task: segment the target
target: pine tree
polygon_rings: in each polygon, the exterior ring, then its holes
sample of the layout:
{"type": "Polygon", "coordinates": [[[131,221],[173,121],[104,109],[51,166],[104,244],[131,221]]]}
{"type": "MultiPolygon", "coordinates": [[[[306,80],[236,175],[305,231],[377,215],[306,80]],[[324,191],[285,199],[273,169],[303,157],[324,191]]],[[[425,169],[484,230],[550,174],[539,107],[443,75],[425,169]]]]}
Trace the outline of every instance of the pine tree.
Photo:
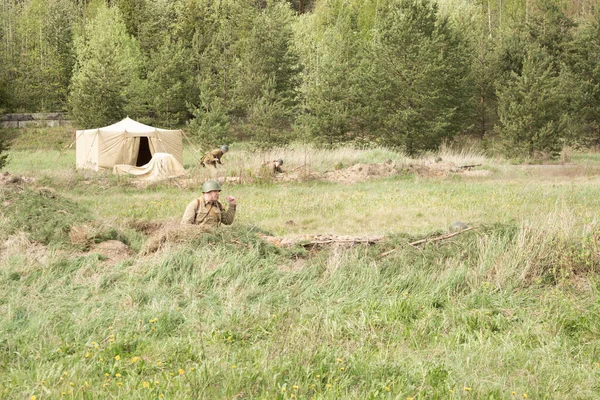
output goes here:
{"type": "Polygon", "coordinates": [[[163,45],[156,52],[152,52],[147,63],[148,71],[147,75],[148,85],[147,102],[156,120],[168,127],[184,123],[188,117],[187,100],[193,94],[193,87],[192,72],[187,63],[188,51],[179,43],[173,41],[170,37],[166,37],[163,45]]]}
{"type": "Polygon", "coordinates": [[[322,3],[312,15],[303,17],[296,26],[297,48],[302,62],[301,103],[301,111],[297,119],[295,128],[303,136],[320,145],[331,146],[359,139],[359,131],[358,100],[361,96],[361,87],[356,78],[361,56],[361,39],[357,22],[357,9],[342,1],[333,1],[329,3],[322,3]]]}
{"type": "Polygon", "coordinates": [[[364,45],[367,55],[364,59],[361,85],[367,94],[362,96],[367,131],[374,135],[373,139],[388,146],[397,146],[412,154],[438,148],[443,140],[452,138],[472,123],[472,103],[474,88],[470,78],[470,61],[468,44],[446,17],[439,14],[436,3],[425,0],[391,0],[380,9],[372,44],[364,45]]]}
{"type": "Polygon", "coordinates": [[[526,54],[520,74],[513,72],[507,83],[498,90],[499,114],[499,124],[497,128],[503,141],[505,154],[510,157],[557,157],[565,137],[568,118],[566,111],[565,95],[561,89],[560,80],[556,73],[552,64],[552,58],[539,46],[531,45],[526,49],[526,54]]]}
{"type": "Polygon", "coordinates": [[[574,141],[584,145],[600,145],[600,53],[598,49],[600,45],[600,11],[595,15],[590,17],[583,25],[572,42],[568,52],[567,64],[571,78],[565,85],[570,96],[570,108],[578,129],[574,141]]]}
{"type": "Polygon", "coordinates": [[[126,28],[118,9],[101,6],[97,10],[95,16],[86,23],[83,35],[77,38],[76,46],[77,62],[71,88],[70,101],[73,117],[82,127],[91,127],[115,122],[128,115],[134,117],[140,113],[139,99],[143,90],[143,83],[140,78],[141,56],[136,40],[127,34],[126,28]]]}
{"type": "Polygon", "coordinates": [[[275,1],[268,4],[266,8],[252,14],[252,25],[247,35],[241,36],[237,44],[239,59],[232,72],[235,84],[232,92],[234,106],[238,111],[238,115],[242,116],[244,123],[242,127],[246,135],[255,141],[264,144],[282,143],[289,139],[287,134],[290,130],[297,102],[299,77],[298,56],[293,48],[293,33],[291,28],[292,14],[288,5],[280,1],[275,1]]]}

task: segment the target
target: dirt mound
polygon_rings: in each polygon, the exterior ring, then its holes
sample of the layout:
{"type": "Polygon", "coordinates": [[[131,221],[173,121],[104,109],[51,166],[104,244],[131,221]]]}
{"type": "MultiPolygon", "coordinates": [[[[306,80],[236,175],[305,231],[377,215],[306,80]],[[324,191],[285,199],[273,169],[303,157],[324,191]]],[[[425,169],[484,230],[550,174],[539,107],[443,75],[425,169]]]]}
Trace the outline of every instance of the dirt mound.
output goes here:
{"type": "Polygon", "coordinates": [[[398,174],[399,170],[393,163],[384,163],[380,164],[357,164],[345,169],[324,172],[321,176],[321,179],[332,182],[351,183],[360,182],[368,179],[388,177],[398,174]]]}
{"type": "Polygon", "coordinates": [[[461,172],[461,168],[450,162],[436,162],[434,163],[412,163],[408,164],[404,167],[407,172],[413,173],[420,176],[429,177],[441,177],[449,175],[451,173],[457,173],[461,172]]]}
{"type": "Polygon", "coordinates": [[[491,172],[484,170],[472,170],[476,165],[458,166],[451,162],[439,161],[441,162],[433,162],[413,163],[402,165],[397,165],[390,162],[373,164],[357,164],[347,168],[325,172],[321,174],[313,173],[309,175],[305,174],[301,176],[297,173],[283,174],[276,179],[279,181],[291,181],[311,179],[351,184],[371,179],[385,178],[404,173],[410,173],[424,177],[443,177],[453,174],[460,174],[461,176],[470,177],[487,176],[491,172]]]}
{"type": "Polygon", "coordinates": [[[93,244],[88,252],[93,253],[97,253],[105,257],[106,257],[105,263],[112,265],[117,264],[122,261],[128,259],[134,255],[134,251],[125,244],[117,240],[110,240],[99,243],[93,244]]]}
{"type": "Polygon", "coordinates": [[[7,172],[0,173],[0,187],[22,186],[36,182],[34,178],[20,176],[11,174],[7,172]]]}

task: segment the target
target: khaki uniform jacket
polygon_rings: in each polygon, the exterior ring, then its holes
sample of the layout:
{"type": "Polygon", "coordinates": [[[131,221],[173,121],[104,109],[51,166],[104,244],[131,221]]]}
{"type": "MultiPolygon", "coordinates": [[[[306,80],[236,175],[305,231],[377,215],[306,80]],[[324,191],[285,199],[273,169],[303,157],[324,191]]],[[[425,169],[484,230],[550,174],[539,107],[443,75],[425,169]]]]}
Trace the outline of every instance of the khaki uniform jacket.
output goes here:
{"type": "Polygon", "coordinates": [[[216,163],[222,164],[221,159],[224,154],[222,150],[220,149],[215,149],[204,155],[201,161],[202,164],[206,166],[206,165],[210,164],[211,165],[216,166],[216,163]]]}
{"type": "Polygon", "coordinates": [[[236,211],[236,205],[229,205],[229,208],[225,212],[223,205],[218,201],[207,203],[202,198],[198,198],[189,203],[185,210],[184,214],[181,221],[181,224],[192,224],[207,227],[217,227],[222,223],[226,225],[232,225],[236,211]]]}
{"type": "Polygon", "coordinates": [[[276,162],[272,161],[274,162],[268,162],[264,163],[261,167],[262,171],[266,171],[267,175],[268,174],[274,175],[278,173],[283,173],[283,171],[280,166],[278,168],[276,162]]]}

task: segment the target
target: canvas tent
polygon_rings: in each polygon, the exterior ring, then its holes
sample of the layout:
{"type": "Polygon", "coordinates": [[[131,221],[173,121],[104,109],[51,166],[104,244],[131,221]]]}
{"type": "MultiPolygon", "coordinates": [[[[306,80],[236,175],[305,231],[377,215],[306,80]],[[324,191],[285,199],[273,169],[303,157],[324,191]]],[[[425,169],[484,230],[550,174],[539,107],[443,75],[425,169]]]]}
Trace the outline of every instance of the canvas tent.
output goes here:
{"type": "Polygon", "coordinates": [[[147,164],[155,153],[171,153],[179,163],[183,164],[183,151],[182,138],[183,134],[181,130],[168,130],[152,127],[133,120],[127,117],[121,121],[106,127],[76,131],[76,167],[97,170],[111,168],[118,164],[125,164],[139,167],[147,164]]]}

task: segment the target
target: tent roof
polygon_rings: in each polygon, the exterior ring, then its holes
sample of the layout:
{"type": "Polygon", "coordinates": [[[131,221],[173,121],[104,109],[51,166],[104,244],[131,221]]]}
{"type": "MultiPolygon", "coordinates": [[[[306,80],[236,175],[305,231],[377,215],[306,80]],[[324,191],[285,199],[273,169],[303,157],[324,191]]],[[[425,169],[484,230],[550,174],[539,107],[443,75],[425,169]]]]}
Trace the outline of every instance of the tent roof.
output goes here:
{"type": "Polygon", "coordinates": [[[158,128],[143,124],[132,119],[128,117],[114,124],[105,127],[92,129],[87,129],[86,131],[99,131],[107,133],[116,133],[125,132],[133,134],[148,134],[156,132],[180,132],[180,130],[169,130],[158,128]]]}

